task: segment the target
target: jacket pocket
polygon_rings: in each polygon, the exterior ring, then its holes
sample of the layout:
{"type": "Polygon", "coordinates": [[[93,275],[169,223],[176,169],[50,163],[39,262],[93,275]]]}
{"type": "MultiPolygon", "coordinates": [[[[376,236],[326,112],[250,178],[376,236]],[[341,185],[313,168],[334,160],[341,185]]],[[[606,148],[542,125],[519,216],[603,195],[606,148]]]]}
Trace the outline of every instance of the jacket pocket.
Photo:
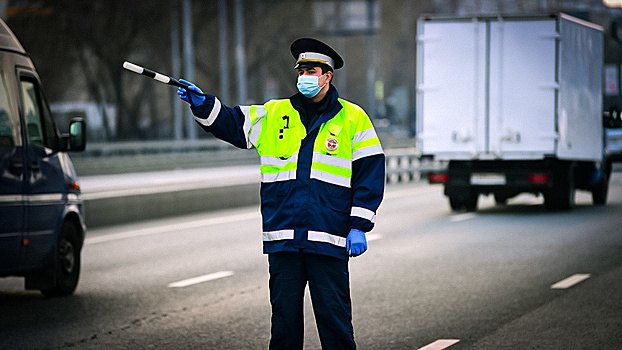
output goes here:
{"type": "Polygon", "coordinates": [[[339,196],[321,193],[320,196],[320,201],[322,205],[334,211],[341,213],[345,213],[349,214],[351,210],[351,202],[350,198],[346,198],[339,196]]]}

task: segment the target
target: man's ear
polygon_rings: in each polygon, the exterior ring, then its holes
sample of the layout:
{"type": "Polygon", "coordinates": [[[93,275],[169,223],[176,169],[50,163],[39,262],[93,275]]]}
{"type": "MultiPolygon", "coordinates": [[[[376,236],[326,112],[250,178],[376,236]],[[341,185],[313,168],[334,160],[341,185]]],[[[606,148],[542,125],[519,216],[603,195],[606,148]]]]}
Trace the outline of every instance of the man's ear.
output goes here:
{"type": "Polygon", "coordinates": [[[329,83],[332,83],[333,76],[333,72],[331,71],[327,71],[326,74],[328,78],[329,76],[329,83]]]}

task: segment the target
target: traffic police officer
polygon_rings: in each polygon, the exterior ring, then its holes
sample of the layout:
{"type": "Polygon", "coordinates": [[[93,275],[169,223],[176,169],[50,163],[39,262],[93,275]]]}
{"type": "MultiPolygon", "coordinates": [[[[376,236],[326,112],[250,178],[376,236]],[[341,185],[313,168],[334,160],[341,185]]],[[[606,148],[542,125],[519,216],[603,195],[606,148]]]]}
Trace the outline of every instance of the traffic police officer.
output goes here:
{"type": "Polygon", "coordinates": [[[290,49],[296,61],[299,92],[287,99],[271,100],[262,105],[227,107],[213,95],[205,94],[195,85],[186,81],[189,89],[179,88],[178,93],[182,99],[190,104],[197,123],[207,132],[240,148],[254,148],[259,152],[261,175],[261,210],[263,221],[263,252],[268,254],[272,311],[271,349],[302,349],[304,336],[303,315],[304,292],[308,282],[321,343],[323,349],[355,349],[349,283],[348,258],[362,254],[367,248],[365,233],[374,227],[376,211],[383,198],[385,171],[384,153],[371,121],[362,108],[339,97],[336,89],[332,84],[333,72],[344,65],[343,59],[331,47],[316,39],[302,38],[292,42],[290,49]]]}

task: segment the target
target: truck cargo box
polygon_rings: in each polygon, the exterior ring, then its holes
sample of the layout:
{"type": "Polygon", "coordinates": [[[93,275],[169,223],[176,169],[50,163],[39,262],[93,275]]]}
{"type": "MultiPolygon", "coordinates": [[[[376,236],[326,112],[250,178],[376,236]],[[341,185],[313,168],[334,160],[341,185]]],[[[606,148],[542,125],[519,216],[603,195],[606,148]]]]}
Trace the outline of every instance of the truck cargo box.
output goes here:
{"type": "Polygon", "coordinates": [[[564,14],[542,16],[510,16],[455,18],[423,17],[418,21],[417,52],[417,136],[422,153],[443,160],[495,159],[500,160],[533,160],[553,157],[562,160],[600,161],[603,155],[602,102],[603,35],[601,27],[564,14]]]}

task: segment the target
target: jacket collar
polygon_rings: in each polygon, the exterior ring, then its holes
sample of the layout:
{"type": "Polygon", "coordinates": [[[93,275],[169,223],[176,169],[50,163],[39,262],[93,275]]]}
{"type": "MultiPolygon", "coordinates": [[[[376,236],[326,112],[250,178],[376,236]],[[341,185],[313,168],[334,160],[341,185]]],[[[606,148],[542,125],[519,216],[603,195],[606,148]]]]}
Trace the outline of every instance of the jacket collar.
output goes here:
{"type": "Polygon", "coordinates": [[[307,132],[309,133],[313,130],[332,118],[342,110],[342,106],[338,99],[339,95],[337,89],[331,84],[325,97],[320,101],[316,103],[312,102],[312,100],[299,93],[294,95],[289,98],[292,105],[298,111],[309,107],[314,109],[321,115],[307,132]]]}

